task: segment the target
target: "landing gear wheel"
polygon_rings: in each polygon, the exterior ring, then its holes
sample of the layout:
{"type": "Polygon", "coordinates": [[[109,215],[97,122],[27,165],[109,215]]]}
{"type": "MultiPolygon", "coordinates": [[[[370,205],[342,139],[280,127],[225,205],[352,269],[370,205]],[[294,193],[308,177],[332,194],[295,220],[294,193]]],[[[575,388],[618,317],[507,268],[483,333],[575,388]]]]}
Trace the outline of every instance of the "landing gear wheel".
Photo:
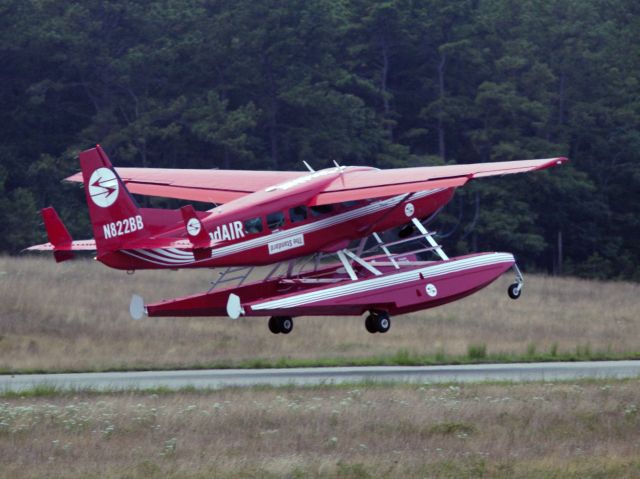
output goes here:
{"type": "Polygon", "coordinates": [[[279,317],[270,317],[269,321],[268,322],[268,327],[271,332],[271,333],[276,334],[280,333],[279,321],[279,317]]]}
{"type": "Polygon", "coordinates": [[[370,314],[366,317],[365,322],[365,327],[368,332],[373,334],[378,332],[377,326],[376,323],[377,318],[374,314],[370,314]]]}
{"type": "Polygon", "coordinates": [[[293,327],[293,319],[290,317],[285,317],[278,317],[279,321],[279,326],[280,332],[284,334],[288,334],[292,331],[293,327]]]}
{"type": "Polygon", "coordinates": [[[366,317],[365,322],[365,326],[366,330],[370,333],[385,333],[390,329],[391,323],[388,313],[383,311],[371,311],[371,313],[366,317]]]}
{"type": "Polygon", "coordinates": [[[377,315],[376,322],[376,326],[377,330],[381,333],[385,333],[390,329],[391,323],[389,316],[386,312],[382,312],[377,315]]]}
{"type": "Polygon", "coordinates": [[[511,299],[515,300],[519,299],[520,296],[522,291],[521,286],[519,283],[514,283],[509,286],[508,290],[508,294],[511,299]]]}
{"type": "Polygon", "coordinates": [[[275,334],[281,333],[288,334],[292,331],[293,327],[293,318],[286,316],[274,316],[269,319],[268,326],[270,331],[275,334]]]}

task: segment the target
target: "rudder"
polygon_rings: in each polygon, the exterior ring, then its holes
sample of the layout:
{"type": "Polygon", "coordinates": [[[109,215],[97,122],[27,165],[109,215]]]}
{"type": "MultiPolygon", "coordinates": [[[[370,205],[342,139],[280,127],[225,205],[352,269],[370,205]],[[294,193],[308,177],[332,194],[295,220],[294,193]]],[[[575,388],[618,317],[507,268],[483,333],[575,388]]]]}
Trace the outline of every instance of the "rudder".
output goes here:
{"type": "Polygon", "coordinates": [[[57,213],[53,207],[48,207],[41,210],[41,214],[43,219],[48,238],[55,251],[53,251],[56,262],[62,262],[73,258],[75,253],[70,249],[60,249],[62,248],[71,246],[73,241],[71,236],[57,213]]]}
{"type": "Polygon", "coordinates": [[[97,249],[99,254],[103,251],[113,251],[121,248],[127,242],[149,236],[145,229],[144,220],[140,209],[120,178],[103,149],[98,144],[96,147],[80,153],[80,161],[86,198],[97,249]]]}

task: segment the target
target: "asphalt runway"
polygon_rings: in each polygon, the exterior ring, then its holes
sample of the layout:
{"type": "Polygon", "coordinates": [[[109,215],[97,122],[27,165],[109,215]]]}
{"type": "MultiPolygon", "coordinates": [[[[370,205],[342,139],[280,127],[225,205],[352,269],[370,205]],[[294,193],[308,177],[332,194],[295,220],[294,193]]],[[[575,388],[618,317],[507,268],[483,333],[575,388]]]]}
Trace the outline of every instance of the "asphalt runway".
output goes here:
{"type": "Polygon", "coordinates": [[[640,378],[640,361],[623,361],[569,362],[498,364],[448,366],[423,366],[409,367],[399,366],[263,369],[180,370],[172,371],[117,372],[95,373],[1,375],[0,376],[0,392],[19,392],[39,386],[49,386],[61,390],[121,390],[162,388],[175,389],[190,387],[209,389],[217,389],[226,387],[271,386],[297,385],[302,386],[327,384],[356,383],[365,381],[378,382],[430,383],[496,381],[543,381],[614,378],[640,378]]]}

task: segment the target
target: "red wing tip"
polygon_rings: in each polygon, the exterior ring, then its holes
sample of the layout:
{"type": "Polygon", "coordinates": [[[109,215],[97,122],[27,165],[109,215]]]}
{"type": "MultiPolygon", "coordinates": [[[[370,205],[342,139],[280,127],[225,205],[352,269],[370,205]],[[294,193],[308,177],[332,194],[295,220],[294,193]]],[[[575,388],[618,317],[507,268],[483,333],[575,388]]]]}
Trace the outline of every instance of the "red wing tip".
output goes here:
{"type": "Polygon", "coordinates": [[[541,160],[545,162],[539,167],[542,169],[549,168],[549,167],[562,165],[564,163],[569,161],[570,160],[566,157],[557,157],[553,158],[549,158],[544,160],[541,160]]]}

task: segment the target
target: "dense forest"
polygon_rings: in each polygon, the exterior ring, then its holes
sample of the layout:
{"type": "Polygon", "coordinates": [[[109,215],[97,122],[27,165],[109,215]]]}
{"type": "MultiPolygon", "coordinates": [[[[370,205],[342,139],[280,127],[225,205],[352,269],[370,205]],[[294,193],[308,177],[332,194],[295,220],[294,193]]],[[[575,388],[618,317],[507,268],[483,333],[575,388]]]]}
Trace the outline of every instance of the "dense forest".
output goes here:
{"type": "MultiPolygon", "coordinates": [[[[569,156],[570,164],[544,172],[477,181],[459,191],[434,225],[451,254],[475,250],[512,250],[527,269],[591,277],[640,279],[640,3],[622,0],[431,0],[416,1],[278,0],[88,0],[80,2],[53,0],[0,0],[0,251],[13,253],[45,237],[37,210],[53,203],[76,237],[87,237],[90,230],[81,189],[59,181],[78,169],[77,153],[100,142],[118,166],[184,167],[250,169],[303,169],[302,159],[318,169],[337,162],[384,168],[569,156]]],[[[167,200],[150,199],[153,205],[168,206],[167,200]]]]}

